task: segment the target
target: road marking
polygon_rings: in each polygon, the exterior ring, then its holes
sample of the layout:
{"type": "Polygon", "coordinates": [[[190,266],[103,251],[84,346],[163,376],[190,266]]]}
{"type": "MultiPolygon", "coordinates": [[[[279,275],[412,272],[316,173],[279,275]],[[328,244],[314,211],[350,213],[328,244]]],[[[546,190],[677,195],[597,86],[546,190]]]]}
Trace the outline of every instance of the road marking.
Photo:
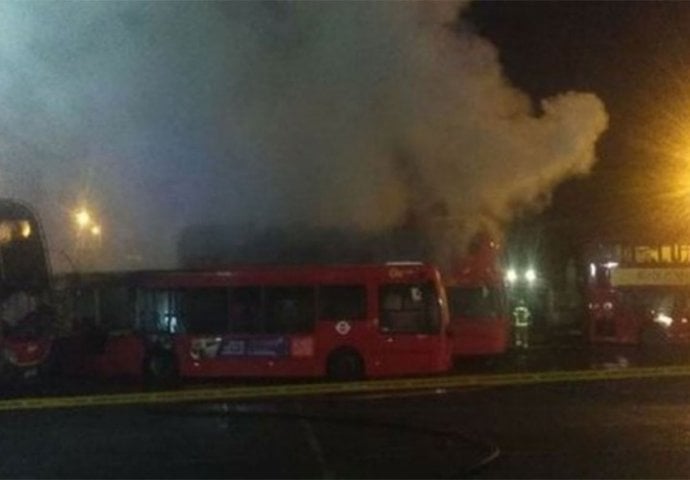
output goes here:
{"type": "MultiPolygon", "coordinates": [[[[305,432],[306,436],[307,442],[321,470],[321,478],[326,479],[338,478],[330,468],[317,433],[312,422],[305,417],[299,420],[299,423],[305,432]]],[[[300,415],[305,416],[303,409],[300,403],[296,403],[295,408],[300,415]]]]}
{"type": "MultiPolygon", "coordinates": [[[[362,401],[379,400],[383,400],[391,398],[410,398],[423,396],[444,395],[448,393],[448,389],[444,388],[438,388],[431,390],[426,389],[424,390],[404,391],[381,393],[371,393],[357,394],[349,396],[348,400],[362,401]]],[[[460,392],[464,393],[484,389],[487,387],[460,387],[453,389],[453,392],[460,392]]]]}
{"type": "Polygon", "coordinates": [[[488,387],[553,383],[595,381],[690,376],[690,366],[672,366],[667,367],[619,368],[615,369],[538,372],[499,374],[439,376],[342,383],[314,383],[192,389],[149,392],[57,397],[35,397],[0,400],[0,411],[30,410],[105,406],[148,405],[191,402],[253,400],[287,398],[329,395],[342,395],[421,391],[425,390],[433,392],[439,389],[454,389],[472,387],[488,387]]]}

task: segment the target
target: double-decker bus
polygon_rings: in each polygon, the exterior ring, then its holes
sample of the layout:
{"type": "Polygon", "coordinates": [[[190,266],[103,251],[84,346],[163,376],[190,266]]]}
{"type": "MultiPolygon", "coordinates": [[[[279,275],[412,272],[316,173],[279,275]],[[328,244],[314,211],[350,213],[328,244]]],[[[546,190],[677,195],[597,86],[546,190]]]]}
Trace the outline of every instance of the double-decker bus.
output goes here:
{"type": "Polygon", "coordinates": [[[312,377],[325,375],[336,380],[441,372],[447,371],[451,366],[447,332],[449,319],[445,294],[438,271],[434,267],[422,264],[401,263],[397,264],[337,266],[253,266],[214,271],[184,271],[150,272],[84,277],[67,288],[73,292],[74,334],[62,347],[64,357],[74,370],[86,373],[143,375],[153,380],[169,380],[176,377],[312,377]]]}
{"type": "Polygon", "coordinates": [[[590,341],[596,343],[643,344],[690,344],[690,245],[672,244],[639,245],[633,244],[613,244],[599,247],[590,256],[588,290],[588,321],[587,330],[590,341]]]}
{"type": "Polygon", "coordinates": [[[449,302],[451,339],[453,355],[457,357],[495,355],[505,353],[509,347],[511,324],[504,287],[504,281],[500,266],[498,246],[486,236],[478,236],[471,246],[468,254],[463,258],[452,272],[444,278],[449,302]]]}
{"type": "Polygon", "coordinates": [[[43,237],[38,219],[28,206],[11,199],[0,199],[0,379],[5,380],[33,376],[46,361],[50,353],[52,341],[50,330],[52,326],[52,313],[48,306],[50,302],[50,275],[43,237]]]}

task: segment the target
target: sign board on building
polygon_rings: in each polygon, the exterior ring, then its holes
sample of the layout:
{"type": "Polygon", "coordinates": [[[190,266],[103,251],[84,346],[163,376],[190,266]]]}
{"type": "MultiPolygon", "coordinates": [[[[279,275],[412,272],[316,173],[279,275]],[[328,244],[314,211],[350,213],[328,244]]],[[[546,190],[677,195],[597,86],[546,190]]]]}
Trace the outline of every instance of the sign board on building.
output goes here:
{"type": "Polygon", "coordinates": [[[618,244],[611,246],[609,251],[611,259],[625,265],[676,265],[683,264],[690,265],[690,244],[666,244],[644,245],[618,244]]]}
{"type": "Polygon", "coordinates": [[[616,287],[633,286],[690,286],[690,268],[619,268],[612,269],[611,274],[611,284],[616,287]]]}

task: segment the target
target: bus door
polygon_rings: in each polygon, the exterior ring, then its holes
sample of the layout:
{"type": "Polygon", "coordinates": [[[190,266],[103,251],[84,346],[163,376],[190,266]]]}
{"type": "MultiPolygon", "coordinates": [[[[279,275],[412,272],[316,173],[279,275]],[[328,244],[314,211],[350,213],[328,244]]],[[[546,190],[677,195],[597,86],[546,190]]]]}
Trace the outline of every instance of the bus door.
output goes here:
{"type": "Polygon", "coordinates": [[[103,354],[106,338],[98,327],[98,289],[91,287],[77,287],[68,287],[68,294],[65,301],[70,303],[66,307],[70,321],[69,330],[69,335],[61,339],[60,352],[60,363],[67,373],[79,374],[86,373],[93,373],[93,365],[92,356],[103,354]]]}
{"type": "Polygon", "coordinates": [[[174,288],[153,288],[143,287],[138,292],[136,306],[137,328],[143,341],[143,373],[147,381],[168,382],[179,376],[190,375],[192,359],[195,369],[216,373],[218,361],[218,352],[223,341],[227,323],[227,290],[223,288],[198,288],[194,289],[174,288]]]}
{"type": "Polygon", "coordinates": [[[411,284],[386,284],[379,287],[379,333],[381,366],[383,371],[428,371],[434,368],[447,352],[446,347],[438,292],[432,282],[411,284]]]}
{"type": "Polygon", "coordinates": [[[143,344],[141,336],[135,327],[135,293],[134,289],[124,285],[109,285],[101,288],[98,296],[99,322],[100,330],[105,336],[105,342],[102,354],[102,370],[105,375],[136,375],[140,374],[143,357],[143,344]]]}

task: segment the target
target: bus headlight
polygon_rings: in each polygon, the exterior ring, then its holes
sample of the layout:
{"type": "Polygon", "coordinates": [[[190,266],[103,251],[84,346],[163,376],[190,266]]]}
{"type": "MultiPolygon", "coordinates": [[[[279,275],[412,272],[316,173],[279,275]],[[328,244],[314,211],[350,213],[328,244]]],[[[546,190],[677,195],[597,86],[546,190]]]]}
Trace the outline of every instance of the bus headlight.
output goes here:
{"type": "Polygon", "coordinates": [[[525,279],[529,284],[533,284],[536,281],[537,277],[536,272],[533,268],[529,268],[525,273],[525,279]]]}
{"type": "Polygon", "coordinates": [[[654,320],[655,322],[660,324],[665,327],[669,327],[673,322],[673,319],[669,316],[663,313],[659,313],[655,316],[654,320]]]}

